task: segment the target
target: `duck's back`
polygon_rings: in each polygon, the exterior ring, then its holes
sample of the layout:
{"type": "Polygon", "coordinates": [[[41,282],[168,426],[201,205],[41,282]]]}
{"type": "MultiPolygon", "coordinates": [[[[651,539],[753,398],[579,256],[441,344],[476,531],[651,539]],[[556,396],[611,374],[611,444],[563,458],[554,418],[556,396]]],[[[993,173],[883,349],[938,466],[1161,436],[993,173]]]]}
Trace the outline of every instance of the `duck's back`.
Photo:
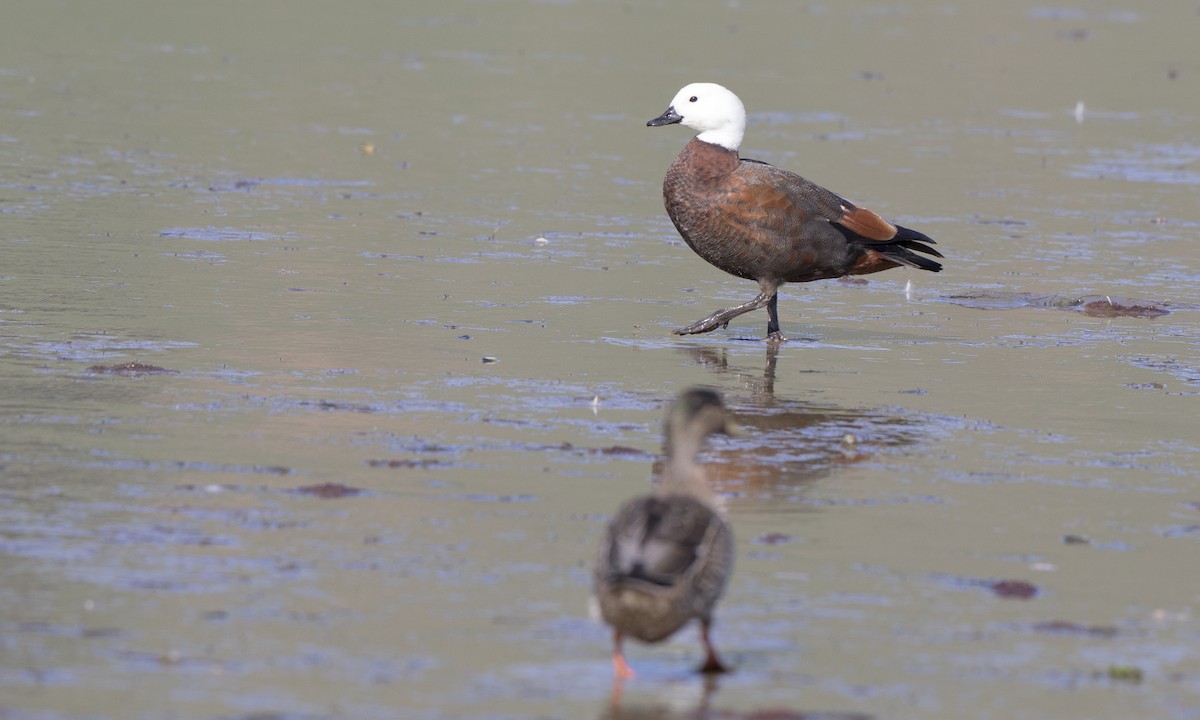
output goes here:
{"type": "Polygon", "coordinates": [[[731,274],[748,279],[771,279],[786,282],[802,282],[850,275],[866,252],[866,246],[854,241],[854,233],[834,225],[853,204],[802,177],[766,163],[739,158],[736,152],[694,138],[673,162],[664,181],[664,201],[669,215],[689,246],[710,263],[731,274]]]}
{"type": "Polygon", "coordinates": [[[636,498],[623,505],[611,522],[594,571],[594,584],[601,611],[606,621],[630,635],[652,643],[667,637],[692,618],[708,618],[723,590],[731,569],[733,557],[733,537],[725,521],[715,509],[690,495],[669,494],[636,498]]]}

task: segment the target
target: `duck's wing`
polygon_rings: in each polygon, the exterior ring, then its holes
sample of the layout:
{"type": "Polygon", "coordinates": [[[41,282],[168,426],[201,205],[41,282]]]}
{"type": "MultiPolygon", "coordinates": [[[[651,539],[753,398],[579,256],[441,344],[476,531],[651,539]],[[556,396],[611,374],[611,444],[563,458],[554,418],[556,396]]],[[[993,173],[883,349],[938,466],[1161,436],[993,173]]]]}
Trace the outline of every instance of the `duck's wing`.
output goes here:
{"type": "MultiPolygon", "coordinates": [[[[894,242],[901,233],[901,229],[867,208],[859,206],[845,198],[796,174],[764,162],[743,158],[737,172],[744,180],[745,192],[754,195],[757,202],[787,212],[818,216],[851,232],[863,241],[881,243],[894,242]]],[[[937,243],[923,234],[905,228],[904,238],[932,244],[937,243]]]]}
{"type": "MultiPolygon", "coordinates": [[[[891,262],[934,271],[942,269],[940,264],[909,251],[914,251],[941,258],[942,254],[928,245],[937,244],[934,240],[921,232],[893,224],[876,213],[808,180],[801,176],[760,161],[743,159],[737,169],[738,200],[746,207],[758,207],[757,222],[777,233],[786,232],[813,218],[822,218],[847,239],[877,252],[880,257],[891,262]]],[[[874,271],[866,267],[851,270],[851,274],[874,271]]],[[[869,256],[863,262],[870,266],[874,260],[869,256]]]]}
{"type": "Polygon", "coordinates": [[[714,532],[713,524],[724,522],[714,510],[697,499],[682,495],[638,497],[624,505],[610,524],[607,558],[607,574],[610,583],[640,583],[651,587],[668,588],[675,586],[692,575],[705,557],[714,532]]]}

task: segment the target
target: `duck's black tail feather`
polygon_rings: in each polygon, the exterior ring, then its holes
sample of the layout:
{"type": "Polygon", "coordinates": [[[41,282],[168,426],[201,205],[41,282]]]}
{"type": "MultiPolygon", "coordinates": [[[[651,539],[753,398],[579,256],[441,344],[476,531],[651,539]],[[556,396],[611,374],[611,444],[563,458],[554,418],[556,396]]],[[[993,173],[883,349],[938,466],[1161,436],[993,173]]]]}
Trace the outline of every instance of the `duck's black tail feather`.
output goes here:
{"type": "Polygon", "coordinates": [[[937,244],[933,239],[918,231],[896,225],[898,232],[894,238],[882,246],[877,246],[873,248],[883,256],[893,261],[907,266],[939,273],[942,269],[942,264],[921,255],[917,255],[914,251],[939,258],[945,257],[939,252],[928,245],[937,244]]]}

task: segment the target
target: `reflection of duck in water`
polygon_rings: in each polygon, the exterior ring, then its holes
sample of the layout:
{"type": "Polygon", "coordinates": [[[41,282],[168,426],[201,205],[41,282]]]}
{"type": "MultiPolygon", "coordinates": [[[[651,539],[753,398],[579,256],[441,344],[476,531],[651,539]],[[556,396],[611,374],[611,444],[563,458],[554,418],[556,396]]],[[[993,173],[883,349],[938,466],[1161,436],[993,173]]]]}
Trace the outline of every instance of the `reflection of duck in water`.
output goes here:
{"type": "MultiPolygon", "coordinates": [[[[778,510],[778,497],[758,500],[761,487],[786,488],[786,495],[796,498],[818,480],[840,467],[867,461],[925,440],[932,417],[875,406],[858,407],[819,402],[820,392],[808,392],[810,399],[803,400],[776,394],[777,365],[791,361],[779,344],[767,343],[763,345],[764,364],[760,367],[746,360],[756,358],[756,353],[709,346],[680,346],[678,353],[721,378],[720,385],[739,387],[738,425],[751,438],[747,441],[721,444],[705,453],[708,478],[712,486],[726,494],[720,500],[748,511],[760,503],[778,510]]],[[[816,370],[788,367],[785,374],[793,380],[798,372],[825,376],[854,375],[853,369],[816,370]]]]}
{"type": "Polygon", "coordinates": [[[718,510],[704,468],[695,459],[705,439],[713,433],[730,433],[733,427],[719,394],[707,389],[691,389],[681,394],[668,411],[665,426],[666,464],[654,494],[635,498],[624,504],[610,523],[594,567],[593,586],[602,619],[613,627],[613,662],[616,675],[622,679],[635,674],[623,658],[622,642],[626,635],[651,644],[665,640],[694,618],[699,619],[706,656],[700,672],[725,672],[709,637],[713,610],[732,571],[733,539],[729,526],[718,510]]]}
{"type": "MultiPolygon", "coordinates": [[[[643,697],[634,698],[631,702],[623,702],[623,681],[615,678],[609,703],[599,716],[599,720],[695,720],[718,716],[711,713],[711,702],[718,689],[718,675],[708,674],[698,683],[673,683],[655,686],[653,694],[649,698],[643,697]]],[[[726,713],[717,713],[722,717],[726,717],[726,713]]],[[[744,717],[739,714],[730,717],[744,717]]]]}

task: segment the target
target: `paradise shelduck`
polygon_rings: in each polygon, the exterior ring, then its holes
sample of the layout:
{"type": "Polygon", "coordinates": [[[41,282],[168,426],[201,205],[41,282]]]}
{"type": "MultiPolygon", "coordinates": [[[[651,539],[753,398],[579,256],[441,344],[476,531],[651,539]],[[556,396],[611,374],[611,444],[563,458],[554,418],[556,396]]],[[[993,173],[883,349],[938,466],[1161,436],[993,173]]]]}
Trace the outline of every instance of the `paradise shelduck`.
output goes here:
{"type": "Polygon", "coordinates": [[[764,162],[739,157],[738,149],[744,137],[746,114],[741,100],[725,87],[711,83],[694,83],[681,88],[663,114],[647,122],[648,127],[679,123],[698,132],[674,160],[665,176],[663,190],[665,207],[679,233],[696,253],[713,265],[735,276],[758,281],[761,292],[749,302],[720,310],[674,333],[683,335],[707,332],[727,325],[733,318],[766,305],[768,312],[768,341],[783,341],[777,313],[777,290],[785,282],[804,282],[877,272],[903,265],[935,272],[942,270],[942,264],[916,253],[942,258],[933,239],[920,232],[899,226],[800,176],[764,162]]]}

